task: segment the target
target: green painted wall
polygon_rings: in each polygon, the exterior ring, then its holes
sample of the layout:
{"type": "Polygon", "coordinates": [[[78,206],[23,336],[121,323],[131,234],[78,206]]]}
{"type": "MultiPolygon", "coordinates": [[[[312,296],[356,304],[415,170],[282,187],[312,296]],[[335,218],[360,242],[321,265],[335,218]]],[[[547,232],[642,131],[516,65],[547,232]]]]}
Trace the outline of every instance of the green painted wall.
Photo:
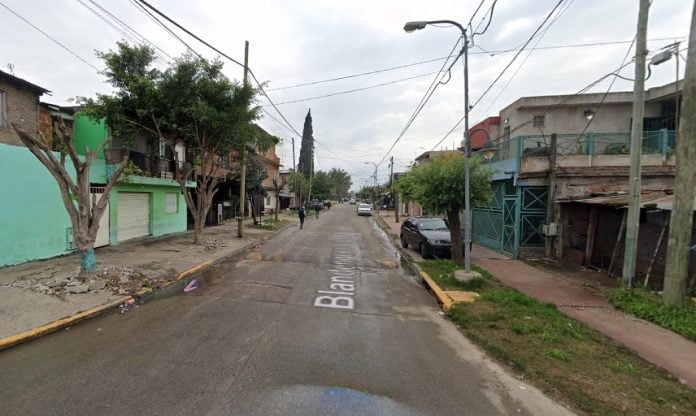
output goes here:
{"type": "Polygon", "coordinates": [[[59,188],[55,180],[44,166],[25,147],[0,144],[0,209],[0,266],[18,264],[31,260],[47,258],[67,253],[67,241],[68,229],[71,225],[60,196],[59,188]]]}
{"type": "MultiPolygon", "coordinates": [[[[104,121],[96,122],[89,118],[83,115],[78,114],[75,116],[74,127],[74,140],[78,154],[85,156],[85,145],[94,151],[102,142],[108,138],[108,130],[104,121]]],[[[99,156],[103,158],[103,152],[101,152],[99,156]]]]}
{"type": "Polygon", "coordinates": [[[178,186],[159,186],[146,184],[128,183],[115,186],[110,196],[110,205],[112,208],[110,211],[110,244],[114,245],[118,244],[118,192],[145,192],[150,194],[150,231],[152,236],[159,236],[167,234],[186,231],[187,227],[187,218],[186,211],[187,209],[184,198],[178,186]],[[166,213],[166,193],[171,192],[177,194],[177,213],[166,213]]]}

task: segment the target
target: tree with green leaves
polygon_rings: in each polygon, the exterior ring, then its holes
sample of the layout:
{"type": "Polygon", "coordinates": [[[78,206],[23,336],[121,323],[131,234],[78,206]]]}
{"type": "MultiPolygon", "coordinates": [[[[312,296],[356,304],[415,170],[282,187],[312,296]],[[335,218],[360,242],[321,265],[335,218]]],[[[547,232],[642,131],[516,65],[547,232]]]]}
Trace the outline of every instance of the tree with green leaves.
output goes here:
{"type": "Polygon", "coordinates": [[[322,201],[330,198],[334,194],[335,190],[331,177],[326,173],[322,171],[317,171],[314,176],[312,180],[312,198],[322,201]]]}
{"type": "Polygon", "coordinates": [[[314,157],[314,143],[311,110],[310,108],[305,118],[303,129],[301,145],[297,171],[302,173],[307,180],[312,177],[314,173],[313,159],[314,157]]]}
{"type": "Polygon", "coordinates": [[[259,198],[265,197],[267,192],[263,185],[263,181],[268,177],[266,170],[259,156],[256,152],[249,150],[247,157],[247,162],[245,186],[246,198],[249,202],[251,206],[251,212],[254,224],[260,223],[255,215],[259,208],[255,206],[259,198]]]}
{"type": "Polygon", "coordinates": [[[288,184],[290,189],[292,193],[298,196],[297,207],[303,206],[303,202],[304,203],[309,191],[309,183],[308,181],[301,172],[291,172],[288,179],[288,184]]]}
{"type": "Polygon", "coordinates": [[[352,185],[352,181],[350,176],[345,170],[338,168],[333,168],[327,173],[332,180],[336,195],[339,199],[343,199],[347,196],[352,185]]]}
{"type": "Polygon", "coordinates": [[[125,43],[117,43],[117,50],[99,54],[106,66],[104,73],[115,91],[111,94],[99,94],[96,99],[83,99],[85,111],[94,119],[105,119],[114,136],[126,139],[141,135],[166,144],[175,160],[175,179],[180,187],[194,222],[194,244],[200,244],[206,218],[219,184],[226,176],[221,164],[231,151],[246,148],[249,138],[258,136],[253,121],[259,117],[259,109],[254,105],[255,89],[229,80],[222,72],[223,64],[187,54],[175,60],[174,64],[163,72],[153,67],[155,53],[149,46],[131,46],[125,43]],[[193,163],[193,168],[185,169],[176,148],[185,145],[187,159],[193,163]],[[196,188],[186,186],[191,181],[196,181],[196,188]]]}
{"type": "MultiPolygon", "coordinates": [[[[399,180],[396,186],[403,202],[414,201],[420,203],[427,212],[446,215],[452,243],[452,261],[458,264],[464,264],[460,218],[459,214],[464,208],[465,197],[464,174],[464,156],[460,154],[448,154],[434,159],[430,164],[416,166],[399,180]]],[[[480,158],[473,156],[470,160],[470,182],[471,188],[470,199],[472,206],[486,204],[492,196],[491,185],[492,170],[482,164],[480,158]]]]}

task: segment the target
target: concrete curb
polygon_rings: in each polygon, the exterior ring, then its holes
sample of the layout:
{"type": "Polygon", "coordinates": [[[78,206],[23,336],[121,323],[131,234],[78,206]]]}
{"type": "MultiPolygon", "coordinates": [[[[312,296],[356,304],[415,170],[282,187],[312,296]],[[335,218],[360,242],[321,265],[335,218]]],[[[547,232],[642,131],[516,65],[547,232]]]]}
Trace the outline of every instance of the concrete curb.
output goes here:
{"type": "Polygon", "coordinates": [[[379,216],[375,216],[378,225],[388,236],[392,237],[390,240],[396,249],[400,252],[402,256],[406,256],[410,261],[408,263],[435,296],[444,311],[448,311],[452,307],[454,303],[451,299],[439,285],[424,271],[396,241],[399,238],[393,232],[390,226],[379,216]]]}
{"type": "Polygon", "coordinates": [[[133,299],[133,296],[127,296],[72,315],[15,335],[0,339],[0,350],[2,350],[54,332],[83,320],[91,318],[104,313],[112,309],[116,308],[120,305],[133,299]]]}
{"type": "MultiPolygon", "coordinates": [[[[0,339],[0,351],[49,334],[87,319],[96,317],[118,307],[122,304],[137,298],[144,301],[151,295],[156,292],[189,277],[197,273],[219,264],[248,250],[256,245],[259,241],[250,241],[250,242],[228,254],[217,259],[211,259],[196,265],[179,273],[174,280],[168,282],[155,290],[151,288],[145,288],[136,293],[132,296],[123,297],[115,300],[49,323],[21,333],[0,339]]],[[[276,236],[285,230],[296,224],[292,222],[261,238],[260,241],[265,241],[276,236]]]]}

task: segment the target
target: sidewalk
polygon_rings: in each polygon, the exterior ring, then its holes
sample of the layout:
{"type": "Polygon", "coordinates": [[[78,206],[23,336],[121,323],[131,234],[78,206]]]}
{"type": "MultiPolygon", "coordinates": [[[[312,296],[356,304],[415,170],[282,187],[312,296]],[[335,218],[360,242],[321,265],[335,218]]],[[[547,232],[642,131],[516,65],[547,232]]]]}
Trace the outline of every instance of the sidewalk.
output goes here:
{"type": "MultiPolygon", "coordinates": [[[[489,272],[502,282],[519,291],[542,301],[554,304],[567,315],[582,322],[632,350],[646,360],[668,371],[690,386],[696,387],[696,344],[677,334],[651,323],[626,314],[616,309],[603,297],[576,283],[567,280],[558,274],[544,271],[480,246],[474,245],[472,251],[472,261],[489,272]]],[[[400,224],[395,223],[393,212],[388,216],[382,212],[380,216],[398,236],[400,224]]]]}
{"type": "MultiPolygon", "coordinates": [[[[177,275],[205,262],[215,262],[249,247],[277,231],[265,230],[251,226],[251,220],[246,221],[245,239],[236,238],[237,224],[228,220],[228,224],[206,228],[203,234],[203,246],[192,245],[192,233],[188,232],[174,235],[142,239],[96,249],[98,273],[96,278],[88,282],[80,282],[75,278],[79,270],[79,257],[76,253],[67,256],[32,262],[0,269],[0,339],[18,334],[57,320],[134,294],[147,287],[156,289],[176,279],[177,275]]],[[[287,225],[297,221],[296,217],[281,214],[278,220],[285,220],[287,225]]]]}

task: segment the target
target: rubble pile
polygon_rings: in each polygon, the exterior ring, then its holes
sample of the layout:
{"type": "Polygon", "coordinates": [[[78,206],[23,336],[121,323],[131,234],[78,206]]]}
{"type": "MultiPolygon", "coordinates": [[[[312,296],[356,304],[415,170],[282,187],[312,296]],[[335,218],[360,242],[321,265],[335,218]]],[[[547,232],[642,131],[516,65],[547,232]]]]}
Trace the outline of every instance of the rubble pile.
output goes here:
{"type": "Polygon", "coordinates": [[[111,293],[121,295],[130,295],[146,287],[152,287],[159,284],[159,279],[149,279],[135,269],[127,267],[109,266],[98,270],[94,277],[85,278],[80,276],[78,271],[67,275],[54,276],[50,278],[26,279],[13,282],[8,286],[23,289],[29,289],[37,293],[63,297],[69,294],[102,293],[111,293]]]}

